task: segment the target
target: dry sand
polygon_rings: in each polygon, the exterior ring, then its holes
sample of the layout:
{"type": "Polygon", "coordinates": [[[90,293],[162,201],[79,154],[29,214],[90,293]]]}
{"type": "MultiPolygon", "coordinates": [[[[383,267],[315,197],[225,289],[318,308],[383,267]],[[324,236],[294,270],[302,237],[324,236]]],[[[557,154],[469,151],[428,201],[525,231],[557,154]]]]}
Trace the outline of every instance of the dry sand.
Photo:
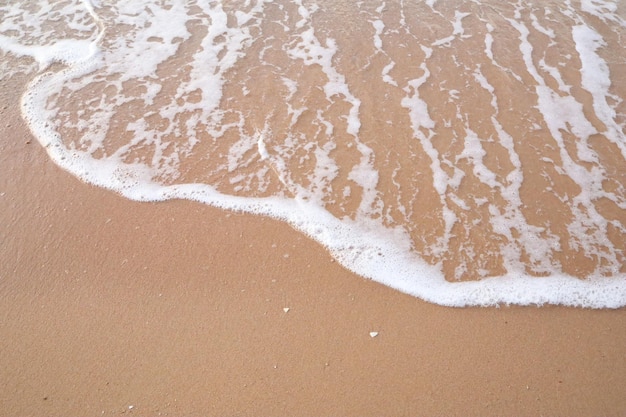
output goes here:
{"type": "Polygon", "coordinates": [[[323,248],[280,223],[268,219],[228,213],[190,202],[178,201],[153,204],[130,202],[112,193],[82,183],[54,166],[21,121],[16,103],[23,90],[23,79],[1,80],[0,97],[0,416],[201,415],[293,416],[446,415],[626,415],[626,310],[596,311],[555,307],[450,309],[432,305],[351,274],[332,261],[323,248]]]}

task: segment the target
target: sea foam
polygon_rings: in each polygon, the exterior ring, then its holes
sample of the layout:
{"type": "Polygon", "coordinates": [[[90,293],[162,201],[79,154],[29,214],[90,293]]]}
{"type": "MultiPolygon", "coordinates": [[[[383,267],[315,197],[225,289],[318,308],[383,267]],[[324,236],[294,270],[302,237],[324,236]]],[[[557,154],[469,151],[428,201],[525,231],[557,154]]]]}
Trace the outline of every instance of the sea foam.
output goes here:
{"type": "Polygon", "coordinates": [[[281,219],[324,246],[334,258],[354,273],[431,302],[454,307],[508,304],[558,304],[596,308],[616,308],[626,305],[625,239],[626,181],[621,168],[626,158],[623,77],[607,58],[607,48],[623,56],[626,25],[611,2],[583,2],[579,9],[569,4],[556,8],[485,1],[482,14],[463,4],[458,10],[437,2],[389,4],[342,3],[336,9],[320,2],[252,1],[172,4],[121,2],[45,3],[35,12],[24,1],[0,7],[0,49],[7,56],[32,58],[38,69],[3,65],[4,77],[18,71],[31,71],[32,78],[21,100],[22,113],[30,128],[55,163],[85,181],[138,201],[188,199],[218,207],[281,219]]]}

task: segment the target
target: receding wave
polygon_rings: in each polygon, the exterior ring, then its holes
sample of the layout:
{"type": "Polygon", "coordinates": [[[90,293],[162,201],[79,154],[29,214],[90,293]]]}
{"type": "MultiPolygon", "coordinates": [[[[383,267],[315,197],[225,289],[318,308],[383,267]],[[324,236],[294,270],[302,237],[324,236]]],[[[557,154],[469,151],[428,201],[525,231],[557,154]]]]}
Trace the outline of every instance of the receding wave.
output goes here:
{"type": "Polygon", "coordinates": [[[22,112],[32,131],[56,163],[83,180],[113,190],[133,200],[148,201],[181,198],[281,219],[325,246],[338,261],[356,273],[434,303],[452,306],[549,303],[600,308],[626,306],[626,65],[626,9],[621,3],[600,0],[515,2],[488,0],[457,3],[440,1],[309,1],[103,2],[83,0],[0,5],[0,44],[3,78],[22,71],[33,76],[22,99],[22,112]]]}

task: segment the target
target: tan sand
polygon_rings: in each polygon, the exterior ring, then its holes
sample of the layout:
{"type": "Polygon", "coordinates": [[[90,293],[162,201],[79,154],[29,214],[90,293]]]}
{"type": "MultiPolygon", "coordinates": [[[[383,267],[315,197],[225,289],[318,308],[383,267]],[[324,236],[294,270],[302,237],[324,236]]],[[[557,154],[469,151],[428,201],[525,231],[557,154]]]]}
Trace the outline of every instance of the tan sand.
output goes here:
{"type": "Polygon", "coordinates": [[[280,223],[266,219],[228,213],[194,203],[178,201],[154,204],[130,202],[112,193],[83,184],[55,166],[24,126],[15,103],[24,88],[21,79],[3,80],[0,93],[0,416],[192,415],[214,416],[526,415],[624,415],[626,411],[626,311],[595,311],[556,307],[451,309],[432,305],[351,274],[332,261],[324,249],[280,223]]]}

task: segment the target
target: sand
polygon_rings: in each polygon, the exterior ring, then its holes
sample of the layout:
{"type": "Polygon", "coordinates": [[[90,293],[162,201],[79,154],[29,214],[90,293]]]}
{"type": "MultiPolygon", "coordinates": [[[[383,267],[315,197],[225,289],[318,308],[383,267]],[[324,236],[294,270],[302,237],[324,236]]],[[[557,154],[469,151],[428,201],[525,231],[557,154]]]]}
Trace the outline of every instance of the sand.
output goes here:
{"type": "Polygon", "coordinates": [[[429,304],[351,274],[332,260],[323,248],[284,225],[268,219],[225,212],[191,202],[138,203],[82,183],[55,166],[21,121],[17,103],[25,81],[16,77],[0,84],[0,416],[201,415],[291,416],[512,415],[623,415],[626,411],[626,310],[597,311],[549,306],[453,309],[429,304]]]}

